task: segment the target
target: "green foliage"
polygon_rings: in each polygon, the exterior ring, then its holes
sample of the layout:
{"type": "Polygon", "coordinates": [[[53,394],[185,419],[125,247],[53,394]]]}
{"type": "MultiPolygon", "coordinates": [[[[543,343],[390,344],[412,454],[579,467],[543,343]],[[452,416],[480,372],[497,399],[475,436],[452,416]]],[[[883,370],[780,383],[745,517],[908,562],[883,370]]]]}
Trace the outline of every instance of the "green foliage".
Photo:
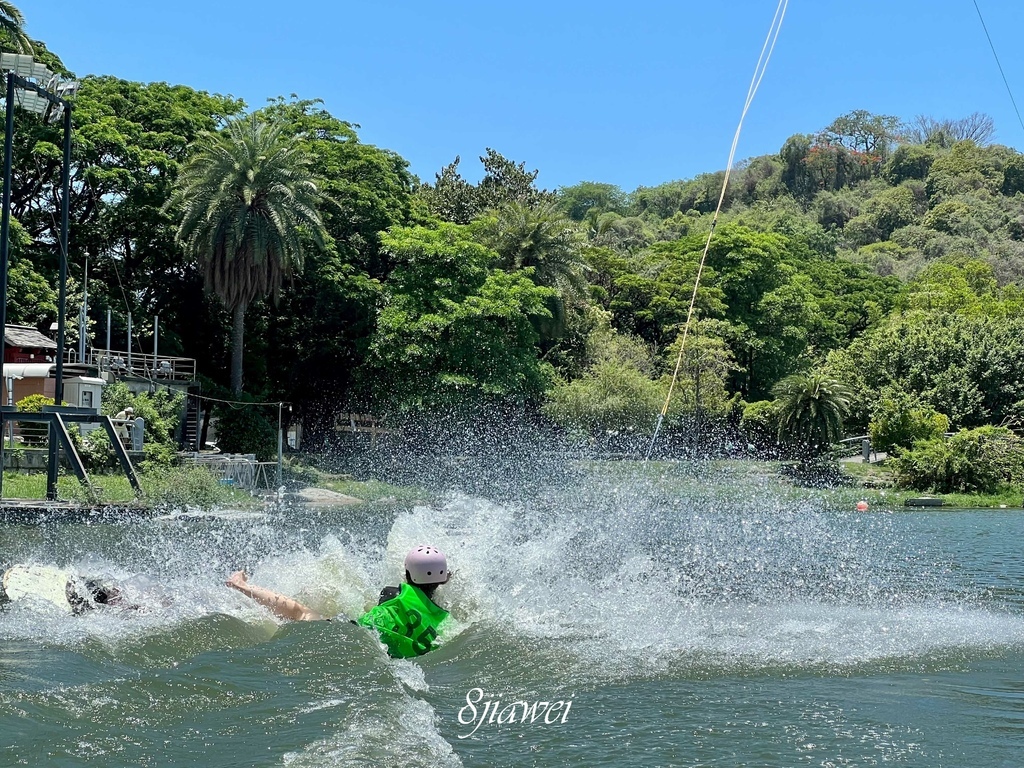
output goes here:
{"type": "Polygon", "coordinates": [[[919,214],[917,201],[911,188],[907,186],[897,186],[880,192],[867,201],[864,207],[879,235],[876,239],[884,240],[888,239],[892,232],[915,222],[919,214]]]}
{"type": "Polygon", "coordinates": [[[964,203],[958,200],[948,200],[938,204],[926,214],[923,220],[924,226],[953,235],[965,235],[970,234],[975,225],[973,221],[971,209],[964,203]]]}
{"type": "Polygon", "coordinates": [[[1024,483],[1024,442],[1008,429],[988,426],[970,430],[962,430],[949,439],[934,438],[917,442],[911,450],[901,452],[892,462],[897,481],[905,487],[942,493],[957,492],[995,492],[1005,485],[1024,483]]]}
{"type": "Polygon", "coordinates": [[[614,185],[595,182],[582,182],[569,187],[561,187],[558,191],[558,205],[570,219],[580,222],[593,216],[611,212],[621,215],[626,209],[629,200],[620,188],[614,185]]]}
{"type": "Polygon", "coordinates": [[[850,112],[835,119],[824,131],[822,138],[830,144],[839,144],[854,152],[867,156],[877,157],[880,162],[888,155],[890,146],[895,142],[900,126],[900,119],[894,116],[876,115],[862,109],[850,112]]]}
{"type": "Polygon", "coordinates": [[[549,317],[537,325],[543,343],[562,337],[568,324],[567,310],[581,308],[586,294],[585,268],[586,264],[581,252],[582,238],[577,225],[563,215],[554,202],[530,206],[518,202],[504,203],[479,219],[473,227],[477,237],[498,255],[496,266],[509,272],[530,269],[533,282],[557,292],[547,304],[549,317]]]}
{"type": "Polygon", "coordinates": [[[47,397],[41,394],[32,394],[16,402],[17,410],[25,412],[37,413],[41,413],[43,406],[52,406],[54,402],[53,398],[47,397]]]}
{"type": "Polygon", "coordinates": [[[933,162],[926,180],[928,194],[934,201],[940,201],[954,195],[979,189],[986,189],[992,192],[998,191],[1003,181],[999,159],[990,148],[981,147],[971,140],[956,142],[948,152],[941,155],[933,162]]]}
{"type": "Polygon", "coordinates": [[[258,461],[269,461],[277,456],[277,437],[276,428],[267,417],[267,407],[245,404],[236,406],[226,405],[217,407],[217,445],[223,453],[255,454],[258,461]]]}
{"type": "Polygon", "coordinates": [[[537,284],[556,289],[562,297],[582,295],[584,262],[582,257],[579,230],[571,221],[563,216],[556,205],[552,203],[532,207],[518,202],[499,205],[491,215],[479,221],[474,230],[481,240],[499,256],[495,265],[509,272],[532,267],[537,284]]]}
{"type": "Polygon", "coordinates": [[[970,314],[944,310],[928,311],[916,310],[892,315],[854,341],[845,353],[829,358],[833,368],[854,383],[854,388],[868,403],[878,398],[883,389],[889,388],[915,394],[925,403],[946,414],[955,426],[970,427],[1019,419],[1024,411],[1024,319],[1019,315],[970,314]]]}
{"type": "MultiPolygon", "coordinates": [[[[133,408],[135,417],[144,419],[145,427],[144,447],[147,461],[168,464],[173,460],[177,447],[175,433],[182,419],[185,397],[183,393],[168,389],[159,389],[153,393],[133,393],[124,382],[116,381],[106,385],[103,389],[101,412],[111,417],[129,406],[133,408]]],[[[108,444],[104,431],[95,430],[86,441],[87,445],[94,439],[108,444]]],[[[88,448],[93,452],[99,453],[102,449],[99,445],[88,448]]]]}
{"type": "MultiPolygon", "coordinates": [[[[396,153],[360,142],[353,124],[336,118],[324,109],[319,100],[277,100],[258,114],[282,125],[287,133],[293,136],[308,155],[310,169],[322,194],[331,202],[320,210],[325,228],[345,264],[375,279],[387,274],[389,266],[381,253],[380,234],[392,226],[406,223],[412,214],[413,200],[412,190],[413,180],[407,169],[407,162],[396,153]]],[[[320,256],[321,252],[311,251],[306,257],[320,256]]]]}
{"type": "Polygon", "coordinates": [[[921,180],[926,179],[934,161],[941,154],[939,150],[933,147],[914,144],[905,144],[897,148],[890,158],[884,170],[884,175],[890,183],[895,185],[910,179],[921,180]]]}
{"type": "Polygon", "coordinates": [[[592,437],[607,437],[611,435],[648,434],[653,427],[655,417],[665,399],[667,383],[655,381],[656,363],[649,348],[638,338],[617,332],[610,324],[610,315],[600,315],[586,340],[586,357],[588,364],[583,374],[572,380],[558,380],[550,390],[542,409],[552,420],[569,431],[592,437]]]}
{"type": "MultiPolygon", "coordinates": [[[[586,181],[553,194],[536,188],[538,174],[488,148],[479,185],[461,179],[458,158],[430,184],[419,186],[398,154],[360,143],[355,126],[328,113],[317,100],[278,99],[240,123],[241,101],[177,86],[88,77],[75,101],[72,264],[89,252],[93,306],[126,306],[136,318],[160,314],[161,352],[197,358],[199,369],[220,384],[241,385],[241,359],[228,361],[228,339],[239,354],[247,330],[246,378],[258,387],[258,399],[293,401],[306,435],[327,434],[335,408],[408,410],[499,398],[541,402],[547,389],[580,429],[644,431],[653,391],[663,391],[687,313],[697,269],[725,175],[719,170],[626,193],[612,185],[586,181]],[[204,263],[171,214],[188,213],[197,226],[225,211],[188,187],[198,167],[223,147],[212,135],[259,123],[298,159],[296,166],[330,204],[317,212],[313,198],[285,232],[295,249],[266,259],[270,240],[244,241],[207,231],[207,281],[250,306],[233,316],[202,290],[204,263]],[[614,392],[633,393],[643,418],[616,404],[614,392]],[[175,231],[193,247],[191,255],[174,246],[175,231]],[[167,205],[177,176],[179,195],[167,205]],[[281,301],[261,301],[265,289],[281,301]],[[584,396],[596,399],[588,416],[584,396]]],[[[879,432],[919,434],[920,413],[945,412],[959,427],[1024,418],[1024,291],[1024,163],[1019,152],[990,143],[993,126],[985,115],[945,121],[922,117],[905,126],[892,117],[854,109],[820,130],[790,137],[778,153],[742,162],[731,177],[696,299],[696,324],[680,375],[672,414],[700,409],[725,414],[739,396],[762,401],[779,380],[828,360],[829,374],[856,386],[847,421],[865,429],[873,405],[879,432]],[[880,406],[891,389],[914,399],[907,421],[880,406]]],[[[16,116],[9,318],[43,328],[55,315],[57,196],[42,194],[60,170],[60,130],[19,112],[16,116]]],[[[148,461],[170,460],[176,409],[110,389],[110,408],[131,404],[146,418],[148,461]]],[[[824,438],[800,438],[802,449],[824,438]]],[[[40,44],[40,57],[60,65],[40,44]]]]}
{"type": "Polygon", "coordinates": [[[109,437],[104,429],[94,429],[85,435],[77,449],[85,467],[89,473],[111,470],[118,466],[117,460],[111,448],[109,437]]]}
{"type": "Polygon", "coordinates": [[[1007,161],[1003,170],[1003,181],[1001,189],[1001,193],[1006,196],[1013,196],[1024,191],[1024,156],[1020,155],[1016,155],[1007,161]]]}
{"type": "Polygon", "coordinates": [[[650,379],[637,368],[609,361],[596,364],[582,377],[570,382],[562,382],[553,387],[542,410],[554,421],[567,429],[595,436],[611,433],[650,433],[665,396],[663,385],[650,379]]]}
{"type": "Polygon", "coordinates": [[[724,417],[732,411],[736,398],[731,397],[728,387],[729,378],[737,369],[734,356],[724,336],[731,331],[727,323],[711,321],[694,322],[685,342],[681,362],[679,356],[680,346],[683,342],[682,334],[665,352],[663,365],[664,383],[667,387],[677,362],[680,362],[677,380],[673,396],[673,406],[676,412],[695,412],[702,416],[724,417]]]}
{"type": "Polygon", "coordinates": [[[843,435],[843,421],[849,413],[853,396],[849,388],[841,382],[823,373],[794,374],[785,378],[773,388],[778,414],[778,434],[780,442],[790,443],[801,457],[813,457],[825,453],[843,435]]]}
{"type": "Polygon", "coordinates": [[[779,423],[779,411],[776,401],[763,400],[746,404],[743,409],[740,421],[740,428],[749,441],[758,449],[762,451],[772,448],[778,444],[779,423]]]}
{"type": "Polygon", "coordinates": [[[513,203],[529,207],[555,202],[554,194],[536,188],[535,183],[538,171],[526,172],[525,163],[515,163],[488,147],[485,156],[479,157],[485,171],[481,182],[474,186],[465,181],[458,171],[459,157],[437,174],[435,185],[424,185],[421,191],[430,212],[444,221],[457,224],[467,224],[479,214],[489,209],[513,203]]]}
{"type": "Polygon", "coordinates": [[[195,508],[210,509],[231,499],[230,491],[219,484],[217,479],[207,468],[199,466],[181,466],[170,468],[150,468],[141,477],[147,503],[155,507],[166,507],[176,509],[195,508]]]}
{"type": "Polygon", "coordinates": [[[548,384],[550,372],[538,359],[536,349],[539,336],[534,324],[551,315],[546,305],[555,292],[532,282],[533,267],[510,273],[493,268],[497,255],[473,240],[467,228],[443,223],[434,229],[423,227],[393,228],[383,239],[385,249],[397,265],[385,287],[385,296],[365,371],[382,406],[404,410],[454,404],[477,397],[505,397],[530,400],[539,397],[548,384]]]}
{"type": "Polygon", "coordinates": [[[18,8],[12,3],[7,0],[1,0],[0,5],[0,50],[18,53],[33,54],[33,45],[24,30],[25,20],[18,8]]]}
{"type": "Polygon", "coordinates": [[[241,392],[245,311],[253,300],[270,294],[277,300],[284,281],[293,271],[301,272],[309,240],[321,250],[327,249],[327,235],[318,208],[325,201],[314,174],[310,170],[311,157],[306,147],[287,132],[284,122],[268,122],[255,115],[231,121],[224,132],[202,136],[199,148],[182,169],[167,207],[183,211],[175,240],[202,265],[204,282],[233,314],[232,351],[232,388],[236,395],[241,392]]]}
{"type": "Polygon", "coordinates": [[[888,389],[873,405],[869,430],[873,450],[889,452],[899,448],[908,448],[918,441],[942,437],[949,428],[949,418],[929,405],[922,403],[918,397],[907,393],[888,389]]]}

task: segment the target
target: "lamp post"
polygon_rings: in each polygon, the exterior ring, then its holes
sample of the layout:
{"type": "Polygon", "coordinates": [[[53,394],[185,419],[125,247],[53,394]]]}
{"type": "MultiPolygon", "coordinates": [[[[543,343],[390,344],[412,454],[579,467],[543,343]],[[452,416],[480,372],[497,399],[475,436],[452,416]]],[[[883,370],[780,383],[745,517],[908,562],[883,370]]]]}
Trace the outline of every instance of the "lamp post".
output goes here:
{"type": "MultiPolygon", "coordinates": [[[[16,54],[1,54],[0,59],[0,70],[6,71],[5,123],[6,128],[4,145],[2,209],[0,216],[0,328],[5,334],[8,272],[15,97],[18,90],[23,94],[19,106],[44,116],[55,107],[63,114],[63,160],[61,181],[62,193],[61,208],[58,301],[58,330],[55,393],[55,405],[60,406],[63,400],[63,365],[65,338],[65,310],[68,252],[71,143],[71,103],[46,88],[51,87],[66,95],[74,91],[77,83],[61,83],[46,66],[34,61],[31,56],[16,54]]],[[[47,499],[57,499],[56,489],[59,451],[53,425],[50,426],[47,499]]],[[[3,445],[0,440],[0,498],[2,498],[3,445]]]]}

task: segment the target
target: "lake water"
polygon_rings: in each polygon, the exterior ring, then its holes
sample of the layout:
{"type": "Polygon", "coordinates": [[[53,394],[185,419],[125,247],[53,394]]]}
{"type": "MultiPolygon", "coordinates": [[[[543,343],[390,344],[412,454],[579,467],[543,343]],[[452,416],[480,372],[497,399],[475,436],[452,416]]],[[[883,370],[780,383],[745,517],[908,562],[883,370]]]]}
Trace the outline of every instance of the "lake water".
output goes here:
{"type": "Polygon", "coordinates": [[[820,500],[787,501],[755,481],[707,483],[701,492],[670,490],[652,478],[606,477],[599,472],[513,503],[456,495],[435,506],[401,510],[309,508],[257,514],[223,510],[208,516],[175,511],[159,519],[100,525],[1,526],[0,560],[67,564],[79,573],[119,580],[143,611],[98,610],[75,619],[23,600],[0,611],[0,766],[643,766],[1021,766],[1024,757],[1024,512],[1010,511],[870,511],[828,509],[820,500]],[[437,595],[455,616],[442,648],[416,661],[389,661],[368,632],[345,622],[278,625],[250,601],[222,586],[229,571],[244,566],[254,582],[293,594],[328,614],[359,614],[383,585],[397,583],[404,550],[418,542],[433,542],[447,552],[457,575],[437,595]],[[499,717],[479,719],[487,703],[499,698],[499,717]],[[528,706],[536,720],[519,722],[528,706]]]}

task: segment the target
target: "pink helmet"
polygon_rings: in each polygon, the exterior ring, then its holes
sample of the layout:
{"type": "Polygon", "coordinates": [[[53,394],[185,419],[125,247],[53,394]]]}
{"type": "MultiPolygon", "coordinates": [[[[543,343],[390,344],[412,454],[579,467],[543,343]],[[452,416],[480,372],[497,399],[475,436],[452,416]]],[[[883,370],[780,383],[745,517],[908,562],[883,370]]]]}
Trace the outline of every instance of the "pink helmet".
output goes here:
{"type": "Polygon", "coordinates": [[[408,552],[404,564],[410,583],[423,586],[446,583],[450,575],[444,553],[435,547],[424,545],[419,545],[408,552]]]}

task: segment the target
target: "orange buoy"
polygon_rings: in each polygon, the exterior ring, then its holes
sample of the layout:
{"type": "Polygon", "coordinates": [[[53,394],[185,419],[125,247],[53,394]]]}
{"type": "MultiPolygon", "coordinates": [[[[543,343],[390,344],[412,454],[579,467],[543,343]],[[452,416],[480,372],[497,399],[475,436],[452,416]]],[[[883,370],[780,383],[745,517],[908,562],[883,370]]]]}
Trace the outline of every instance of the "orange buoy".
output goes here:
{"type": "Polygon", "coordinates": [[[856,510],[863,512],[868,510],[869,506],[867,502],[861,499],[856,505],[856,510]]]}

